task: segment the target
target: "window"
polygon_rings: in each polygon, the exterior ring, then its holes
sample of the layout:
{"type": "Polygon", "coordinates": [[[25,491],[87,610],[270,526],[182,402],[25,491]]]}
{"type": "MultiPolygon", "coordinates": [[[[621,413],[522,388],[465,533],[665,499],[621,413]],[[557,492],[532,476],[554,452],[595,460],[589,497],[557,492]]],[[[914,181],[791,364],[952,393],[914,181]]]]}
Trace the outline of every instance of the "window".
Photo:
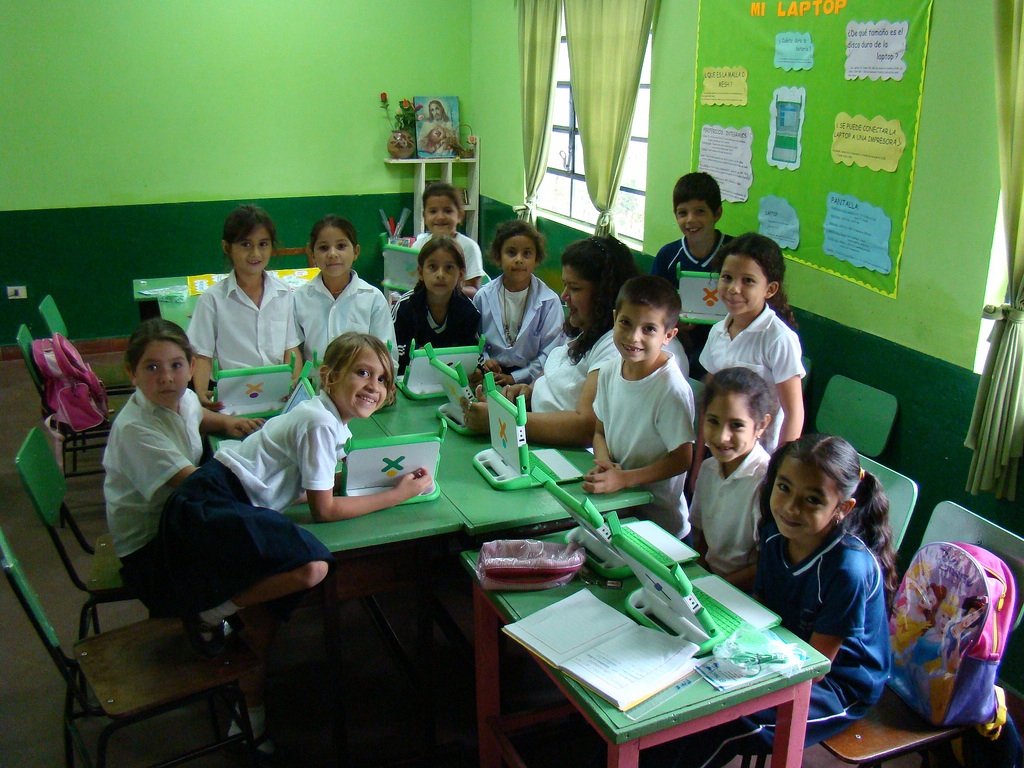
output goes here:
{"type": "MultiPolygon", "coordinates": [[[[573,220],[593,228],[599,215],[589,197],[586,187],[584,161],[573,103],[569,69],[568,49],[563,19],[556,71],[556,87],[547,170],[538,194],[538,206],[541,210],[573,220]]],[[[650,93],[650,66],[651,44],[649,38],[641,75],[631,133],[614,214],[616,230],[620,236],[639,241],[643,241],[650,93]]]]}

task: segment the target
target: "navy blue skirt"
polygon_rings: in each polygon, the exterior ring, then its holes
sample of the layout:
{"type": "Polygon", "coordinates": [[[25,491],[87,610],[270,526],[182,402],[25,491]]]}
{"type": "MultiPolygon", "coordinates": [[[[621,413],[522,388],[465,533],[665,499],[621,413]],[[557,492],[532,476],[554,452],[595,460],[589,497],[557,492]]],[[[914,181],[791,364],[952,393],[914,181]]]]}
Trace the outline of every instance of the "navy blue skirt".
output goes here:
{"type": "MultiPolygon", "coordinates": [[[[314,561],[332,562],[333,557],[320,541],[275,510],[253,506],[237,477],[224,465],[214,460],[205,464],[187,478],[172,494],[164,507],[157,536],[143,548],[123,559],[122,574],[126,583],[139,597],[153,616],[179,616],[193,614],[218,606],[267,577],[288,572],[314,561]]],[[[279,618],[285,618],[303,596],[301,592],[272,601],[268,605],[279,618]]]]}

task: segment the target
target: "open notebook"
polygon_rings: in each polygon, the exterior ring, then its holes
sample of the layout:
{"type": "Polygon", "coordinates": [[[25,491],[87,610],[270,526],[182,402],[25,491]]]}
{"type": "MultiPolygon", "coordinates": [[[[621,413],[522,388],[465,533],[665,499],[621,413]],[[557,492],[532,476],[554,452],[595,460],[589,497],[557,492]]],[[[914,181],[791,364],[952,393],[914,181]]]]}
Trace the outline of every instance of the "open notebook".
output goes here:
{"type": "Polygon", "coordinates": [[[396,385],[409,399],[421,399],[444,396],[444,391],[430,363],[432,356],[448,364],[461,363],[466,370],[475,370],[481,357],[485,342],[482,336],[476,346],[449,347],[427,350],[427,345],[419,349],[415,349],[415,340],[410,341],[410,358],[402,378],[396,385]]]}
{"type": "Polygon", "coordinates": [[[572,482],[583,479],[584,473],[555,449],[530,450],[526,438],[526,424],[527,416],[524,397],[520,395],[515,406],[497,390],[492,372],[484,377],[484,389],[488,403],[488,412],[491,447],[476,454],[472,460],[476,468],[493,487],[502,490],[513,490],[541,485],[544,479],[551,478],[557,483],[572,482]]]}
{"type": "MultiPolygon", "coordinates": [[[[559,486],[551,479],[543,484],[576,523],[578,527],[567,532],[566,537],[567,542],[575,541],[586,549],[588,567],[600,576],[607,579],[622,579],[630,576],[631,568],[611,543],[612,534],[608,524],[589,498],[578,499],[559,486]]],[[[660,556],[664,565],[668,566],[697,559],[698,553],[653,522],[642,520],[623,524],[622,529],[624,534],[652,545],[655,556],[660,556]]]]}
{"type": "Polygon", "coordinates": [[[683,271],[677,266],[681,307],[680,319],[689,323],[711,325],[727,317],[728,312],[720,297],[718,286],[719,273],[710,273],[683,271]]]}
{"type": "Polygon", "coordinates": [[[666,567],[661,559],[629,537],[624,536],[616,514],[611,512],[608,520],[612,533],[612,544],[627,563],[642,585],[627,597],[627,611],[641,624],[670,632],[697,644],[700,656],[710,652],[714,646],[726,639],[745,621],[756,628],[761,629],[777,626],[781,618],[720,577],[709,576],[692,583],[679,564],[666,567]]]}
{"type": "Polygon", "coordinates": [[[408,504],[437,499],[441,493],[437,478],[441,448],[448,426],[442,421],[437,432],[402,435],[357,440],[350,438],[346,445],[346,456],[343,467],[342,496],[359,496],[376,494],[396,486],[402,477],[422,467],[429,470],[434,480],[431,486],[421,494],[401,503],[408,504]]]}

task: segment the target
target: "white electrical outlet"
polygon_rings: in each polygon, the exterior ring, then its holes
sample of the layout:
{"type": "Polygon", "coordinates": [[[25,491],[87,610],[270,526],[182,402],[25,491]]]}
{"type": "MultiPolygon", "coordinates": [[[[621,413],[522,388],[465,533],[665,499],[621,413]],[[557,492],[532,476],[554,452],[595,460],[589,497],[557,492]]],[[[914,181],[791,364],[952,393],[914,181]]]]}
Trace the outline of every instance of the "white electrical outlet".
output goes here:
{"type": "Polygon", "coordinates": [[[27,299],[27,288],[23,285],[12,285],[6,287],[7,297],[9,300],[20,299],[27,299]]]}

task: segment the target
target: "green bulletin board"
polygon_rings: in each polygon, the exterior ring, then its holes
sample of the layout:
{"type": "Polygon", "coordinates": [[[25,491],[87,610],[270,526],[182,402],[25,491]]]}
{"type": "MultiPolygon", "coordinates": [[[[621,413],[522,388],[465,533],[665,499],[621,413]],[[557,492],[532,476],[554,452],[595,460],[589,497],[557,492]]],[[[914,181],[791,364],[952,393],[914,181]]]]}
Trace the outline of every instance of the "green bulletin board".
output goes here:
{"type": "Polygon", "coordinates": [[[932,0],[810,0],[759,2],[732,0],[700,0],[693,152],[698,168],[713,175],[723,190],[724,212],[719,228],[731,234],[758,230],[779,242],[788,258],[851,281],[889,297],[895,298],[913,175],[932,0]]]}

